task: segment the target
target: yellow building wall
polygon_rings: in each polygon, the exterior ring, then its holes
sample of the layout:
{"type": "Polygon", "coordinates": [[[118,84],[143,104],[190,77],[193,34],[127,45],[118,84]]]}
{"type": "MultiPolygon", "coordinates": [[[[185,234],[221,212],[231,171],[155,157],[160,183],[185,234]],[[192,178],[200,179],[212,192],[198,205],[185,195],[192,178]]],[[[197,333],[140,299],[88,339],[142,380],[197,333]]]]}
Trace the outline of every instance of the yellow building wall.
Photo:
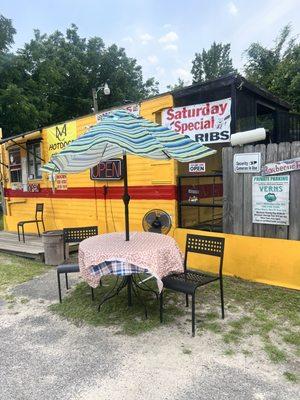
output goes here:
{"type": "MultiPolygon", "coordinates": [[[[208,232],[183,229],[177,228],[174,232],[174,237],[183,252],[185,248],[186,236],[188,233],[201,235],[225,237],[225,251],[223,269],[223,274],[262,283],[300,290],[300,242],[289,240],[264,238],[215,233],[211,234],[208,232]]],[[[210,256],[197,255],[193,255],[190,259],[189,267],[206,271],[217,272],[217,259],[210,256]]]]}
{"type": "MultiPolygon", "coordinates": [[[[120,195],[120,199],[98,198],[99,190],[105,186],[109,189],[118,187],[123,188],[123,180],[102,182],[90,180],[90,171],[86,171],[79,174],[67,174],[67,180],[68,190],[79,189],[87,190],[90,198],[57,198],[51,195],[51,183],[48,178],[48,174],[43,173],[43,180],[33,181],[40,184],[41,189],[48,190],[49,195],[41,197],[13,197],[13,193],[9,199],[8,213],[5,217],[5,229],[15,232],[18,221],[30,219],[34,216],[36,203],[44,203],[44,217],[46,230],[61,229],[65,227],[78,226],[97,225],[102,232],[124,231],[124,206],[120,195]]],[[[175,172],[176,164],[172,161],[160,161],[134,156],[128,156],[128,177],[129,191],[137,194],[142,190],[148,187],[153,187],[153,199],[135,199],[134,195],[129,205],[130,219],[130,230],[142,230],[142,220],[147,211],[157,208],[167,211],[171,216],[174,226],[176,222],[176,200],[154,199],[159,194],[161,185],[170,187],[176,184],[176,176],[175,172]]],[[[140,115],[155,122],[156,113],[173,104],[172,96],[166,95],[141,103],[140,115]]],[[[81,135],[97,122],[94,114],[76,120],[77,137],[81,135]]],[[[37,132],[36,136],[42,137],[42,158],[47,162],[49,158],[48,130],[53,130],[54,126],[42,128],[42,133],[37,132]]],[[[36,228],[34,224],[25,227],[27,233],[36,233],[36,228]]],[[[6,152],[6,159],[8,163],[8,152],[6,152]]],[[[17,141],[24,143],[24,138],[17,141]]],[[[63,191],[59,191],[63,197],[63,191]]],[[[8,182],[7,188],[11,187],[8,182]]]]}

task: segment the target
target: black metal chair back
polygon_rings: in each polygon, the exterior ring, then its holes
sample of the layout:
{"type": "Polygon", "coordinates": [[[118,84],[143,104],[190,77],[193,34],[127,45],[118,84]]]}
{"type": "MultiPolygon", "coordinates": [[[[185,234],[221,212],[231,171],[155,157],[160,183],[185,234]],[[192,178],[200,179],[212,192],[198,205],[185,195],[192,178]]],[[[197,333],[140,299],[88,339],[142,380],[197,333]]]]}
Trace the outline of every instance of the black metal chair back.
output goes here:
{"type": "Polygon", "coordinates": [[[96,226],[91,226],[89,227],[69,228],[64,228],[63,231],[63,237],[64,243],[69,243],[80,242],[83,240],[92,236],[98,235],[98,227],[96,226]]]}
{"type": "Polygon", "coordinates": [[[37,203],[36,205],[35,216],[35,220],[38,220],[43,221],[43,216],[44,204],[42,203],[37,203]]]}
{"type": "Polygon", "coordinates": [[[184,270],[187,271],[188,254],[193,253],[204,254],[214,256],[220,258],[219,271],[219,275],[222,275],[223,262],[224,250],[225,239],[220,237],[205,236],[201,235],[187,234],[184,265],[184,270]]]}
{"type": "Polygon", "coordinates": [[[64,252],[64,257],[66,260],[66,246],[64,246],[68,243],[78,243],[87,238],[98,235],[98,227],[96,226],[92,226],[88,227],[67,228],[63,229],[64,252]]]}

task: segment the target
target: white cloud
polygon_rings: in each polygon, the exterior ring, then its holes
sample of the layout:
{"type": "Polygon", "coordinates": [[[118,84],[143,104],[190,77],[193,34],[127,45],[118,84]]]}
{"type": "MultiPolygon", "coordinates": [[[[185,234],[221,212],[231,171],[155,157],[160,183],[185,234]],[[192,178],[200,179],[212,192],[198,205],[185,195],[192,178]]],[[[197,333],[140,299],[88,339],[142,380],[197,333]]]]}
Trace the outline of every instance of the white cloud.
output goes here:
{"type": "Polygon", "coordinates": [[[167,43],[174,42],[178,40],[178,36],[176,32],[172,31],[171,31],[159,38],[159,42],[162,43],[167,43]]]}
{"type": "Polygon", "coordinates": [[[164,47],[163,49],[165,50],[176,51],[178,50],[178,46],[174,44],[169,44],[165,46],[164,47]]]}
{"type": "Polygon", "coordinates": [[[234,16],[238,14],[238,9],[234,3],[235,2],[230,1],[227,5],[228,11],[231,15],[235,15],[234,16]]]}
{"type": "Polygon", "coordinates": [[[171,24],[167,23],[168,24],[164,24],[163,27],[165,29],[170,29],[171,28],[171,24]]]}
{"type": "Polygon", "coordinates": [[[142,44],[148,44],[149,41],[153,40],[153,36],[152,36],[148,33],[144,33],[146,34],[142,34],[141,33],[140,38],[142,44]]]}
{"type": "Polygon", "coordinates": [[[158,65],[155,69],[157,74],[161,76],[165,74],[165,69],[163,67],[159,66],[158,65]]]}
{"type": "Polygon", "coordinates": [[[129,36],[122,38],[122,40],[123,42],[132,43],[134,42],[133,38],[129,36]]]}
{"type": "Polygon", "coordinates": [[[190,71],[184,68],[178,68],[172,71],[174,77],[176,78],[180,78],[182,79],[188,83],[190,82],[192,77],[190,71]]]}
{"type": "Polygon", "coordinates": [[[151,55],[147,57],[147,61],[148,60],[150,64],[157,64],[158,62],[159,61],[157,56],[155,55],[151,55]]]}

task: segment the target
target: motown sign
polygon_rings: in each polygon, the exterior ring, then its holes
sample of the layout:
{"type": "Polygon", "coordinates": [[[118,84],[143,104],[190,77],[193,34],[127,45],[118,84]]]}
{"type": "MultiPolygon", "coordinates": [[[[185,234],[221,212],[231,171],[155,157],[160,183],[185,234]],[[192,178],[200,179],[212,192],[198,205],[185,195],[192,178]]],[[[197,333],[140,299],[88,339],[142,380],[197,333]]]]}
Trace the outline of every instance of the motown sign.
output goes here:
{"type": "Polygon", "coordinates": [[[54,126],[47,129],[47,136],[48,150],[49,160],[51,156],[58,153],[67,146],[74,140],[77,138],[76,121],[71,121],[66,123],[54,126]]]}
{"type": "Polygon", "coordinates": [[[164,110],[162,114],[162,124],[175,131],[189,136],[193,140],[203,143],[215,143],[230,142],[231,106],[231,98],[228,98],[212,102],[181,107],[171,108],[164,110]]]}

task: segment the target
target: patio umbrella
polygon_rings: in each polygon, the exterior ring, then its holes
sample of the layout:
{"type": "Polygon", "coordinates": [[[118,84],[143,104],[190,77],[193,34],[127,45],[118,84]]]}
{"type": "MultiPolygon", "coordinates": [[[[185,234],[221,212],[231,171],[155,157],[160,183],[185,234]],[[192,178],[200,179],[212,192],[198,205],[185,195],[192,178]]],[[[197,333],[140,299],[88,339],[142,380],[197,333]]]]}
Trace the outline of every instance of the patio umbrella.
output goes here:
{"type": "Polygon", "coordinates": [[[182,162],[189,162],[214,154],[215,150],[210,149],[200,143],[195,142],[185,135],[177,133],[167,128],[134,115],[128,111],[120,110],[116,110],[107,115],[96,125],[91,128],[84,134],[75,140],[58,154],[53,156],[50,161],[42,167],[43,171],[54,174],[57,173],[77,173],[93,167],[100,162],[116,157],[123,156],[124,164],[124,193],[123,198],[125,209],[125,223],[126,241],[129,241],[129,212],[128,207],[130,199],[128,191],[127,162],[126,155],[131,154],[154,159],[173,159],[182,162]]]}

